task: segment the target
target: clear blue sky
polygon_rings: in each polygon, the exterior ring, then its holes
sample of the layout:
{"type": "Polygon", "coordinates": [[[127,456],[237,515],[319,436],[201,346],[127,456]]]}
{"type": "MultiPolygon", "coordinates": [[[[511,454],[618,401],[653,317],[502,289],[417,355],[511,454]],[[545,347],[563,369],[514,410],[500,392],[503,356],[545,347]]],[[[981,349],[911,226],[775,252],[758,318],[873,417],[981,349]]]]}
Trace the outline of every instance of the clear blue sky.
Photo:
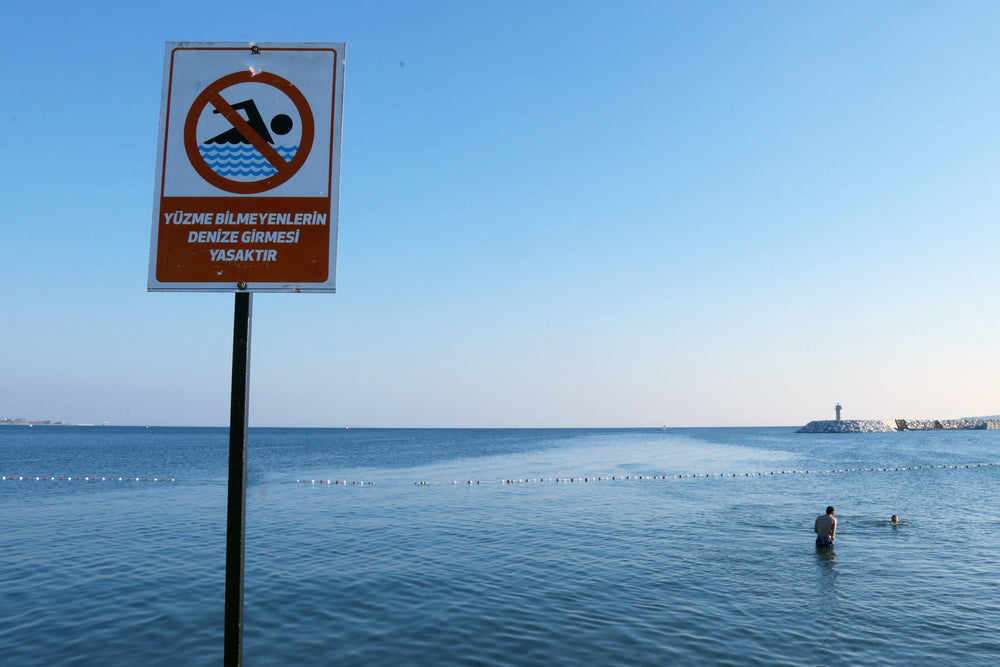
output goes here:
{"type": "Polygon", "coordinates": [[[0,416],[121,424],[218,425],[228,424],[233,294],[147,293],[146,286],[164,41],[346,42],[347,46],[337,295],[256,294],[254,302],[250,424],[261,426],[660,426],[793,425],[831,416],[838,400],[848,418],[944,418],[1000,413],[1000,308],[996,298],[1000,275],[1000,4],[992,2],[366,2],[20,2],[6,6],[0,32],[6,58],[0,74],[5,161],[0,164],[0,351],[0,416]]]}

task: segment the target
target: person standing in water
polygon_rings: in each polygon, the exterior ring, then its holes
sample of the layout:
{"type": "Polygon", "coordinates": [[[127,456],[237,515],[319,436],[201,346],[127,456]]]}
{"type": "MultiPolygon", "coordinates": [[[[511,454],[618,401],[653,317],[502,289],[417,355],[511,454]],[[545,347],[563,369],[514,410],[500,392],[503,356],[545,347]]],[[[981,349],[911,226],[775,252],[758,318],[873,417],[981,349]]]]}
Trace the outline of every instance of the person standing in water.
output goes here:
{"type": "Polygon", "coordinates": [[[832,506],[827,506],[825,515],[821,515],[816,518],[814,525],[814,531],[817,535],[815,544],[817,548],[833,547],[837,526],[837,520],[834,515],[836,509],[832,506]]]}

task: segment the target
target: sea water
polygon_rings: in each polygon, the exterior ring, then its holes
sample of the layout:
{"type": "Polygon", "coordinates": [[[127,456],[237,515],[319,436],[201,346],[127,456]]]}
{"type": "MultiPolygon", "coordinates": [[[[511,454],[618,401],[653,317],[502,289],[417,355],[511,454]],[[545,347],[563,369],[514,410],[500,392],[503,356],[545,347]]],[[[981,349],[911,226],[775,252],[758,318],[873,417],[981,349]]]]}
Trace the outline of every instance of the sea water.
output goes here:
{"type": "MultiPolygon", "coordinates": [[[[1000,569],[992,538],[999,533],[1000,430],[807,435],[790,428],[728,429],[494,430],[254,429],[249,430],[244,631],[245,665],[555,665],[849,665],[994,664],[1000,654],[1000,569]],[[813,519],[832,503],[839,521],[836,548],[828,553],[814,549],[813,519]],[[890,515],[899,514],[902,526],[889,526],[890,515]]],[[[13,665],[218,665],[223,655],[228,429],[3,426],[0,434],[0,662],[13,665]]]]}

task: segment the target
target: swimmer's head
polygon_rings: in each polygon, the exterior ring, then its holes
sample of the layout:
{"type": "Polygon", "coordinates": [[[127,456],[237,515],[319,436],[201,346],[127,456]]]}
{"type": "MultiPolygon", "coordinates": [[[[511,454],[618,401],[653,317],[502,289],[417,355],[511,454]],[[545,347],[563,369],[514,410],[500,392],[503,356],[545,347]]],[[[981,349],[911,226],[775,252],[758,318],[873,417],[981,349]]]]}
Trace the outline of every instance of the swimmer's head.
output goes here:
{"type": "Polygon", "coordinates": [[[892,515],[891,520],[892,523],[898,523],[899,521],[899,519],[897,515],[892,515]]]}

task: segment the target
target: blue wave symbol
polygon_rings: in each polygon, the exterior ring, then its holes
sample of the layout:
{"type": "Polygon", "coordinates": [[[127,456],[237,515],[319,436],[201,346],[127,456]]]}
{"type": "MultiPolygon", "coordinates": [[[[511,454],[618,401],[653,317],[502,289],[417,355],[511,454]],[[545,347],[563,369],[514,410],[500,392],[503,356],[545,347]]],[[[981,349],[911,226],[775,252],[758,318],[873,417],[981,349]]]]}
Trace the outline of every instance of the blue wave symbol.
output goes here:
{"type": "MultiPolygon", "coordinates": [[[[260,180],[274,175],[278,172],[263,156],[258,150],[251,145],[241,144],[235,145],[203,144],[199,146],[199,151],[205,163],[218,175],[235,180],[260,180]]],[[[276,150],[286,162],[290,162],[298,150],[297,146],[274,146],[276,150]]]]}

